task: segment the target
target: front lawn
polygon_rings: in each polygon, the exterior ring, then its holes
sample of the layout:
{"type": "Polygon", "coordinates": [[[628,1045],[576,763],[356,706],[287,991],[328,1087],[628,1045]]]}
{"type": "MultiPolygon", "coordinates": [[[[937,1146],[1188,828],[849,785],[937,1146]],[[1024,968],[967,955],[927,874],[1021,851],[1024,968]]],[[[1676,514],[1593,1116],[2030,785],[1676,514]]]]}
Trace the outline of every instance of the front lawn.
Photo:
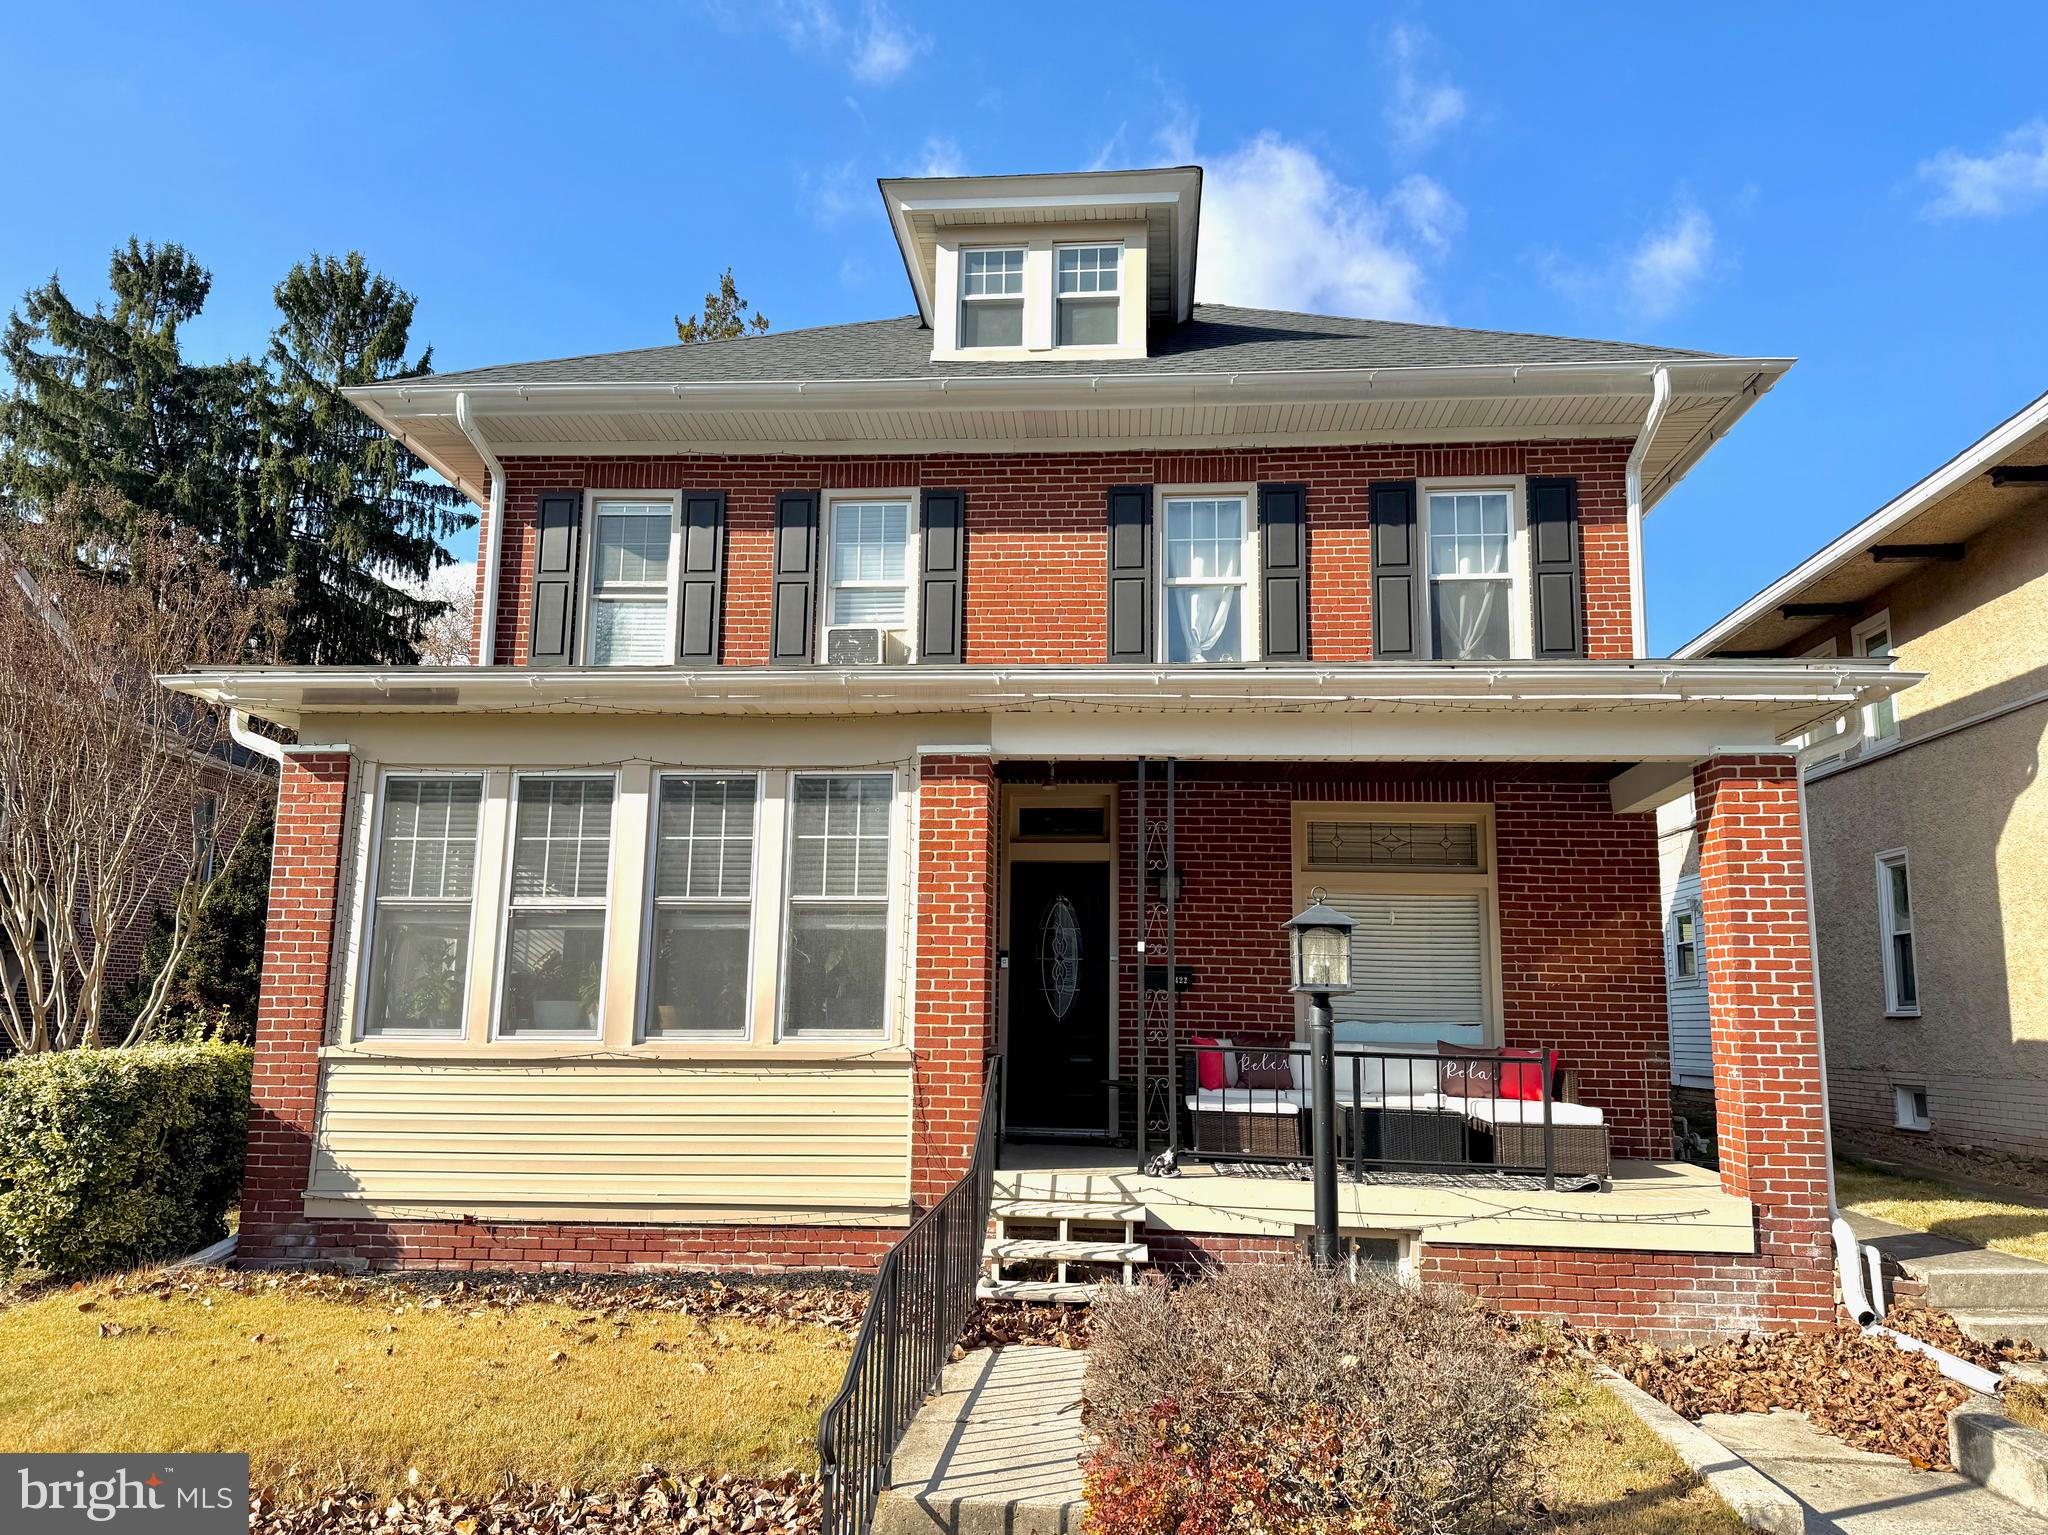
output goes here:
{"type": "Polygon", "coordinates": [[[1740,1535],[1744,1524],[1632,1412],[1573,1364],[1559,1364],[1543,1377],[1544,1413],[1538,1432],[1538,1482],[1543,1506],[1559,1528],[1577,1535],[1740,1535]]]}
{"type": "Polygon", "coordinates": [[[1836,1160],[1837,1204],[1846,1211],[2030,1259],[2048,1262],[2048,1206],[1987,1197],[1931,1179],[1895,1173],[1845,1158],[1836,1160]]]}
{"type": "Polygon", "coordinates": [[[177,1274],[93,1283],[0,1307],[0,1443],[12,1452],[109,1450],[248,1451],[258,1491],[295,1498],[349,1484],[382,1493],[414,1486],[483,1495],[506,1478],[597,1486],[629,1484],[648,1462],[676,1470],[757,1474],[814,1469],[817,1416],[842,1377],[857,1298],[795,1303],[771,1290],[694,1290],[672,1285],[481,1286],[227,1274],[177,1274]]]}

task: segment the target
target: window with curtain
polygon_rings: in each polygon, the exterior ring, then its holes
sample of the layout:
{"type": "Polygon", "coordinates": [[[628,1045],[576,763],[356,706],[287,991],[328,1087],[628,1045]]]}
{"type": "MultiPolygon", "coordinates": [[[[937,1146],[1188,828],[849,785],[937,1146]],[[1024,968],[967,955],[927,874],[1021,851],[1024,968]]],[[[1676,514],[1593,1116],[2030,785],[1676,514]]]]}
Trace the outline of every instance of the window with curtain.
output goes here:
{"type": "Polygon", "coordinates": [[[881,1034],[886,1029],[888,884],[893,783],[889,774],[801,774],[791,784],[785,952],[782,994],[782,1032],[791,1038],[881,1034]]]}
{"type": "Polygon", "coordinates": [[[1878,854],[1877,869],[1881,928],[1883,932],[1887,1012],[1896,1016],[1916,1016],[1921,1011],[1918,996],[1914,921],[1907,854],[1901,849],[1878,854]]]}
{"type": "Polygon", "coordinates": [[[964,250],[960,258],[960,286],[959,345],[963,347],[1015,347],[1023,345],[1024,250],[1020,248],[964,250]]]}
{"type": "Polygon", "coordinates": [[[601,1005],[615,780],[609,775],[523,776],[516,781],[510,878],[499,1025],[501,1036],[597,1035],[601,1005]]]}
{"type": "Polygon", "coordinates": [[[651,1038],[700,1035],[743,1036],[748,1030],[757,784],[753,777],[660,776],[655,814],[649,982],[644,1034],[651,1038]]]}
{"type": "Polygon", "coordinates": [[[1431,492],[1425,498],[1433,655],[1440,660],[1505,660],[1512,655],[1511,507],[1509,493],[1505,489],[1431,492]]]}
{"type": "Polygon", "coordinates": [[[1056,315],[1057,343],[1062,346],[1113,345],[1118,341],[1119,271],[1123,248],[1115,245],[1058,247],[1055,251],[1056,315]]]}
{"type": "Polygon", "coordinates": [[[1176,663],[1229,663],[1245,661],[1249,578],[1248,538],[1249,526],[1247,500],[1240,496],[1167,497],[1164,504],[1163,626],[1167,660],[1176,663]]]}
{"type": "Polygon", "coordinates": [[[834,501],[830,507],[829,625],[875,625],[899,629],[908,623],[910,503],[904,500],[834,501]]]}
{"type": "Polygon", "coordinates": [[[481,777],[469,776],[389,776],[383,782],[369,920],[367,977],[361,1011],[361,1032],[366,1036],[394,1034],[460,1034],[464,1023],[482,790],[481,777]]]}
{"type": "Polygon", "coordinates": [[[588,618],[588,660],[593,666],[658,665],[674,659],[670,599],[670,557],[675,509],[666,502],[599,499],[593,508],[590,604],[588,618]]]}

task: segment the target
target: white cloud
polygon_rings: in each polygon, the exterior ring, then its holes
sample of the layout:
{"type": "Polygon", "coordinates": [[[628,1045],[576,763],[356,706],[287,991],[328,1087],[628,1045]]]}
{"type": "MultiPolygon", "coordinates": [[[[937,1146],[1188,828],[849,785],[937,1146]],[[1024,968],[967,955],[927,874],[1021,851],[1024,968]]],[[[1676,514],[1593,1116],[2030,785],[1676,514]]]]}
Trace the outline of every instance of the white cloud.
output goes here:
{"type": "Polygon", "coordinates": [[[1592,264],[1575,264],[1549,252],[1536,257],[1545,279],[1561,294],[1593,308],[1618,308],[1636,321],[1654,322],[1673,314],[1692,299],[1717,268],[1717,239],[1712,218],[1682,196],[1666,219],[1645,230],[1634,243],[1592,264]]]}
{"type": "Polygon", "coordinates": [[[1386,37],[1385,52],[1393,70],[1392,85],[1384,106],[1385,119],[1396,144],[1407,151],[1419,153],[1465,117],[1468,103],[1464,91],[1442,79],[1424,77],[1424,67],[1435,50],[1434,38],[1423,28],[1397,24],[1386,37]]]}
{"type": "Polygon", "coordinates": [[[933,135],[927,137],[920,151],[918,175],[929,177],[948,177],[966,175],[966,164],[957,141],[949,137],[933,135]]]}
{"type": "Polygon", "coordinates": [[[879,0],[869,0],[865,7],[849,66],[856,79],[871,85],[886,85],[903,75],[919,57],[931,48],[931,39],[908,26],[879,0]]]}
{"type": "Polygon", "coordinates": [[[858,208],[866,208],[864,189],[872,185],[861,177],[853,161],[811,167],[798,167],[796,174],[799,191],[811,216],[819,223],[830,224],[838,222],[858,208]]]}
{"type": "Polygon", "coordinates": [[[1950,148],[1922,161],[1917,171],[1922,180],[1934,183],[1935,195],[1922,211],[1934,218],[1969,217],[1994,218],[2019,210],[2048,196],[2048,119],[2035,119],[2006,134],[1993,151],[1975,156],[1950,148]]]}
{"type": "MultiPolygon", "coordinates": [[[[1425,270],[1408,236],[1428,246],[1449,235],[1463,214],[1440,185],[1413,177],[1383,204],[1363,189],[1344,183],[1308,148],[1267,131],[1230,154],[1207,160],[1198,287],[1204,301],[1390,319],[1428,317],[1425,270]]],[[[1182,162],[1194,159],[1193,125],[1183,117],[1161,140],[1170,157],[1182,162]]]]}

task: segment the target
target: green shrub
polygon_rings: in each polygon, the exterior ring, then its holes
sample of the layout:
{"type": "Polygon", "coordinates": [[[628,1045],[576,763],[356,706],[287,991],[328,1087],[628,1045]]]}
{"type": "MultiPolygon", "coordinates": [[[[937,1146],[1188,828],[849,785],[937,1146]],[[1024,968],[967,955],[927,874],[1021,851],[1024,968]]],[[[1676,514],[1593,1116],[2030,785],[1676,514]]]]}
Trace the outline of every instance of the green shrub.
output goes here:
{"type": "Polygon", "coordinates": [[[1094,1305],[1083,1411],[1095,1448],[1085,1467],[1090,1535],[1337,1535],[1458,1535],[1515,1526],[1531,1507],[1538,1400],[1529,1375],[1483,1312],[1453,1292],[1412,1289],[1376,1278],[1354,1283],[1318,1275],[1302,1263],[1230,1269],[1176,1289],[1111,1290],[1094,1305]]]}
{"type": "Polygon", "coordinates": [[[183,1255],[226,1235],[226,1213],[240,1194],[253,1055],[247,1046],[212,1042],[55,1052],[0,1062],[0,1276],[32,1268],[65,1277],[115,1270],[183,1255]]]}

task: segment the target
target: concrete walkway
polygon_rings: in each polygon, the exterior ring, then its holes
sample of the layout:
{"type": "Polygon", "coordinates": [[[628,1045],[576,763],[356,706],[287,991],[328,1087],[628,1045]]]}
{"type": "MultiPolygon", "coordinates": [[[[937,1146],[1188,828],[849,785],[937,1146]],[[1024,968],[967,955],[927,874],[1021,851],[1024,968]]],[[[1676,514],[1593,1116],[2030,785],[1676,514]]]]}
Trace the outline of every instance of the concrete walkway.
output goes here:
{"type": "Polygon", "coordinates": [[[920,1411],[893,1459],[894,1483],[879,1499],[874,1535],[1064,1535],[1080,1529],[1083,1509],[1079,1462],[1083,1445],[1080,1412],[1085,1353],[1042,1346],[1014,1346],[970,1354],[945,1370],[939,1392],[920,1411]]]}
{"type": "Polygon", "coordinates": [[[1918,1472],[1896,1457],[1854,1449],[1813,1428],[1802,1414],[1774,1410],[1768,1414],[1713,1414],[1702,1419],[1700,1427],[1799,1499],[1806,1511],[1808,1535],[2010,1535],[2048,1535],[2048,1520],[2025,1511],[1956,1472],[1918,1472]]]}

